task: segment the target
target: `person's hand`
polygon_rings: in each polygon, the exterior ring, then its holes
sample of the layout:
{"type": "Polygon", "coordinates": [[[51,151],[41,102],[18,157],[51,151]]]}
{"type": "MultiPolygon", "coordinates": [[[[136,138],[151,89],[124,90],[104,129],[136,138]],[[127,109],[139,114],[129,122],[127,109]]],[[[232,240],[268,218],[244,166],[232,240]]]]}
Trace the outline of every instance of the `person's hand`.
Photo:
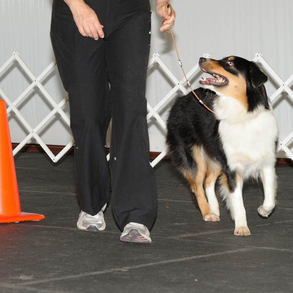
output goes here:
{"type": "Polygon", "coordinates": [[[173,27],[175,23],[176,13],[168,1],[164,0],[157,0],[157,5],[156,10],[158,15],[163,18],[162,24],[160,28],[160,31],[163,32],[167,31],[173,27]]]}
{"type": "Polygon", "coordinates": [[[100,38],[104,38],[104,35],[103,26],[100,22],[97,15],[94,10],[90,7],[82,0],[65,0],[65,1],[68,5],[72,13],[74,20],[81,35],[85,37],[90,37],[96,40],[100,38]]]}

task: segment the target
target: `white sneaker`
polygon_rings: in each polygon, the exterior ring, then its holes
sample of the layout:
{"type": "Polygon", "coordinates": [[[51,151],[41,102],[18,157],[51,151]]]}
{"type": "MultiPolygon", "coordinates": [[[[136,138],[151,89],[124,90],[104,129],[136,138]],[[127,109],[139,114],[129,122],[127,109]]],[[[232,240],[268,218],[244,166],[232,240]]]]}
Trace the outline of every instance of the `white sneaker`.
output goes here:
{"type": "Polygon", "coordinates": [[[105,230],[106,226],[106,224],[104,218],[104,213],[103,213],[106,208],[107,204],[105,204],[101,210],[100,211],[100,212],[93,216],[82,211],[80,212],[77,224],[78,229],[88,231],[101,231],[105,230]]]}
{"type": "Polygon", "coordinates": [[[142,224],[137,223],[133,222],[131,222],[125,226],[123,231],[120,237],[120,241],[124,242],[141,243],[150,243],[152,242],[148,228],[142,224]]]}

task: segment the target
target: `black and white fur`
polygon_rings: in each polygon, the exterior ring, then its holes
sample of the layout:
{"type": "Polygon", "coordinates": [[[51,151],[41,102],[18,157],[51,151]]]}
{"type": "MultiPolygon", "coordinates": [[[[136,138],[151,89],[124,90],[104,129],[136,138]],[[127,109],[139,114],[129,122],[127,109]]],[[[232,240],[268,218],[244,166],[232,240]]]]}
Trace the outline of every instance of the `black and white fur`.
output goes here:
{"type": "Polygon", "coordinates": [[[218,201],[215,192],[215,184],[219,178],[221,193],[235,223],[234,235],[243,236],[251,235],[247,225],[246,214],[243,202],[242,193],[243,182],[250,177],[261,178],[264,191],[264,202],[258,209],[258,213],[264,217],[268,217],[275,207],[276,189],[275,160],[276,144],[278,137],[277,123],[269,103],[264,84],[268,79],[255,63],[236,56],[231,56],[219,60],[200,58],[199,64],[203,72],[210,74],[213,78],[203,78],[200,82],[202,87],[196,90],[197,95],[213,110],[214,114],[206,110],[191,93],[183,97],[179,97],[171,109],[167,124],[167,143],[171,160],[189,182],[191,190],[195,195],[204,220],[209,221],[219,221],[220,214],[218,201]]]}

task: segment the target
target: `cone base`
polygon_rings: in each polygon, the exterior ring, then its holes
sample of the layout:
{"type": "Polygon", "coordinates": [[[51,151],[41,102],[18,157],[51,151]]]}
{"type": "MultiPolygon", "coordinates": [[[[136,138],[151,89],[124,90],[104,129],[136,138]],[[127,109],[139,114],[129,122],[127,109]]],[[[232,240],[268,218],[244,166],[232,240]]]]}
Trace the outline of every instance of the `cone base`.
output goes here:
{"type": "Polygon", "coordinates": [[[39,221],[45,219],[45,216],[40,214],[27,213],[23,212],[22,213],[13,215],[0,215],[0,223],[14,223],[26,221],[39,221]]]}

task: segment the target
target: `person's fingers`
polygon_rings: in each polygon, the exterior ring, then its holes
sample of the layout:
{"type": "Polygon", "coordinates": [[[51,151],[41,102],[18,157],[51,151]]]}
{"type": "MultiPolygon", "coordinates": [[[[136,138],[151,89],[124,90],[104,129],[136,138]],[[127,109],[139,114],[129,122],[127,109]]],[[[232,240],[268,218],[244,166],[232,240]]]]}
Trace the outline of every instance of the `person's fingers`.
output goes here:
{"type": "Polygon", "coordinates": [[[83,29],[87,37],[90,37],[96,40],[97,40],[100,38],[104,38],[104,34],[103,27],[100,23],[97,17],[95,19],[91,19],[91,20],[84,23],[83,24],[83,29]]]}
{"type": "Polygon", "coordinates": [[[165,17],[165,19],[169,19],[171,18],[175,20],[176,14],[176,13],[172,6],[168,4],[167,7],[169,6],[169,8],[167,8],[167,17],[165,17]]]}
{"type": "Polygon", "coordinates": [[[98,33],[101,38],[104,38],[105,37],[104,32],[102,27],[101,26],[99,30],[98,28],[98,33]]]}
{"type": "Polygon", "coordinates": [[[93,37],[93,36],[90,25],[86,24],[85,23],[83,27],[87,37],[93,37]]]}
{"type": "Polygon", "coordinates": [[[97,40],[99,38],[104,38],[103,24],[102,26],[99,21],[95,21],[97,22],[94,22],[94,26],[97,36],[98,37],[94,39],[97,40]]]}
{"type": "Polygon", "coordinates": [[[81,35],[85,37],[89,37],[93,38],[97,41],[100,37],[104,39],[104,34],[103,27],[99,21],[98,17],[95,11],[86,4],[77,3],[75,6],[71,6],[71,9],[73,16],[75,22],[81,35]]]}
{"type": "Polygon", "coordinates": [[[169,17],[170,13],[170,5],[168,4],[169,5],[164,5],[163,8],[163,18],[165,19],[169,17]]]}
{"type": "Polygon", "coordinates": [[[176,13],[175,11],[169,2],[159,5],[157,9],[158,15],[160,15],[163,19],[160,29],[161,32],[167,31],[173,27],[175,23],[176,13]]]}
{"type": "Polygon", "coordinates": [[[86,37],[87,37],[87,36],[86,32],[85,32],[83,27],[79,25],[78,28],[79,33],[83,36],[86,37]]]}
{"type": "Polygon", "coordinates": [[[165,31],[173,27],[174,27],[175,23],[176,14],[174,10],[169,18],[164,19],[161,26],[160,31],[165,31]]]}
{"type": "Polygon", "coordinates": [[[94,24],[91,24],[89,27],[91,33],[90,37],[96,40],[98,40],[99,36],[99,35],[96,28],[94,24]]]}
{"type": "Polygon", "coordinates": [[[172,6],[168,3],[167,2],[166,9],[166,17],[164,18],[168,17],[167,18],[172,16],[172,14],[173,16],[175,12],[172,6]]]}
{"type": "Polygon", "coordinates": [[[170,25],[166,26],[161,26],[160,29],[161,32],[165,32],[173,28],[175,26],[173,25],[170,25]]]}
{"type": "Polygon", "coordinates": [[[164,3],[163,5],[159,5],[157,9],[158,14],[163,18],[166,19],[170,17],[174,14],[175,11],[174,10],[170,4],[171,3],[164,3]]]}
{"type": "Polygon", "coordinates": [[[166,19],[162,21],[162,24],[174,24],[175,22],[175,18],[176,17],[172,16],[171,17],[166,19]]]}

